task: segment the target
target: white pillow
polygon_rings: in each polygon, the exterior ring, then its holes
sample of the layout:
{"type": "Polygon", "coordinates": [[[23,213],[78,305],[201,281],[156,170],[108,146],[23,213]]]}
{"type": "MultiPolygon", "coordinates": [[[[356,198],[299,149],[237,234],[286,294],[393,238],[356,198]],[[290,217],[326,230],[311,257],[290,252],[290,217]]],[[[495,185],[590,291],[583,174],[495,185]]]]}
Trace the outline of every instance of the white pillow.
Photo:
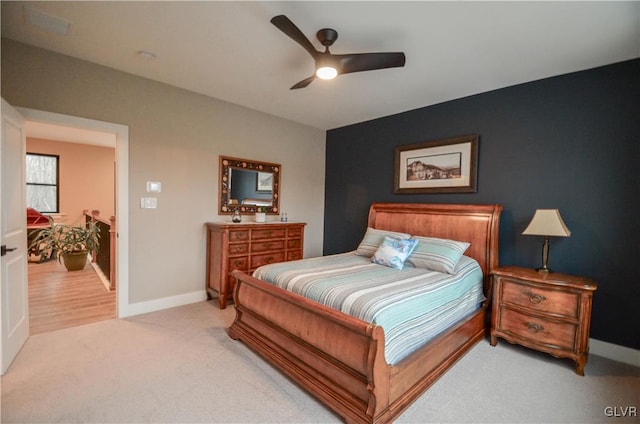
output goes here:
{"type": "Polygon", "coordinates": [[[398,239],[409,239],[411,235],[404,233],[374,229],[375,228],[368,227],[364,237],[360,243],[356,251],[356,254],[362,256],[371,257],[376,251],[386,236],[392,237],[398,239]]]}

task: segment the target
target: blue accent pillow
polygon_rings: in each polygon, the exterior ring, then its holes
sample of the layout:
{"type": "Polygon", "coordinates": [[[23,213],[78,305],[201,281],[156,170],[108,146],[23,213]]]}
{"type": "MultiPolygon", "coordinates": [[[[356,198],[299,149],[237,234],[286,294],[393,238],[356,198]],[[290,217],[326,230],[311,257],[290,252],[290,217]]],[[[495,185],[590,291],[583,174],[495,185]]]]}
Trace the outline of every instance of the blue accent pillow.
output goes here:
{"type": "Polygon", "coordinates": [[[414,250],[419,242],[415,239],[397,239],[389,236],[385,236],[383,241],[378,248],[372,258],[372,262],[399,270],[403,269],[405,261],[414,250]]]}
{"type": "Polygon", "coordinates": [[[407,263],[417,268],[424,268],[443,273],[454,274],[455,267],[464,253],[470,245],[470,243],[444,239],[416,236],[415,239],[419,240],[419,244],[407,260],[407,263]]]}

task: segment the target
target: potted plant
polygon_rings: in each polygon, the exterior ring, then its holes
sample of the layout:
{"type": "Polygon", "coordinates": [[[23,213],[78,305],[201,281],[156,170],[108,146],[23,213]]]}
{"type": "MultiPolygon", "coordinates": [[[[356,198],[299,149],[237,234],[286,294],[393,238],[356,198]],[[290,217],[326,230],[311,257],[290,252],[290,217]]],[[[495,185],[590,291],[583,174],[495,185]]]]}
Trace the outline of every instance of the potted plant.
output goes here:
{"type": "Polygon", "coordinates": [[[255,221],[258,222],[266,222],[266,213],[267,209],[266,206],[257,206],[255,216],[255,221]]]}
{"type": "Polygon", "coordinates": [[[35,247],[38,252],[48,252],[56,256],[59,262],[63,262],[68,271],[81,270],[85,267],[88,252],[97,252],[99,248],[99,229],[94,221],[87,223],[86,226],[76,226],[64,224],[58,224],[54,223],[53,219],[49,217],[50,226],[46,228],[41,229],[31,244],[30,249],[35,247]]]}

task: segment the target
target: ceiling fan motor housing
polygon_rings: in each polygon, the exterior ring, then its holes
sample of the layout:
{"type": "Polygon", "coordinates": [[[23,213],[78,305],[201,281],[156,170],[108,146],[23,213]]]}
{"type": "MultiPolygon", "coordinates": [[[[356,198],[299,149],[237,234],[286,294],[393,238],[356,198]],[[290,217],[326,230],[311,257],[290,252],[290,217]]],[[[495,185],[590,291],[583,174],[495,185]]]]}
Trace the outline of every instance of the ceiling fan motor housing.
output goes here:
{"type": "Polygon", "coordinates": [[[316,35],[318,39],[322,45],[328,48],[336,41],[338,37],[338,33],[334,29],[328,28],[323,28],[318,31],[316,35]]]}

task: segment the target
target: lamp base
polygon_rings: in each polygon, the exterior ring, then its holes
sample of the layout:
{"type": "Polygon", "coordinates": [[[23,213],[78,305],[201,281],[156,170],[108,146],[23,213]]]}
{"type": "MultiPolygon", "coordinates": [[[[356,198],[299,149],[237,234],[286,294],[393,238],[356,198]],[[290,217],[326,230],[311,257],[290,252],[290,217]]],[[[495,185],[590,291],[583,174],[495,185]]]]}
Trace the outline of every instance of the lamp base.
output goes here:
{"type": "Polygon", "coordinates": [[[536,271],[541,274],[547,275],[548,274],[553,272],[551,270],[547,268],[541,267],[542,268],[537,268],[536,271]]]}

